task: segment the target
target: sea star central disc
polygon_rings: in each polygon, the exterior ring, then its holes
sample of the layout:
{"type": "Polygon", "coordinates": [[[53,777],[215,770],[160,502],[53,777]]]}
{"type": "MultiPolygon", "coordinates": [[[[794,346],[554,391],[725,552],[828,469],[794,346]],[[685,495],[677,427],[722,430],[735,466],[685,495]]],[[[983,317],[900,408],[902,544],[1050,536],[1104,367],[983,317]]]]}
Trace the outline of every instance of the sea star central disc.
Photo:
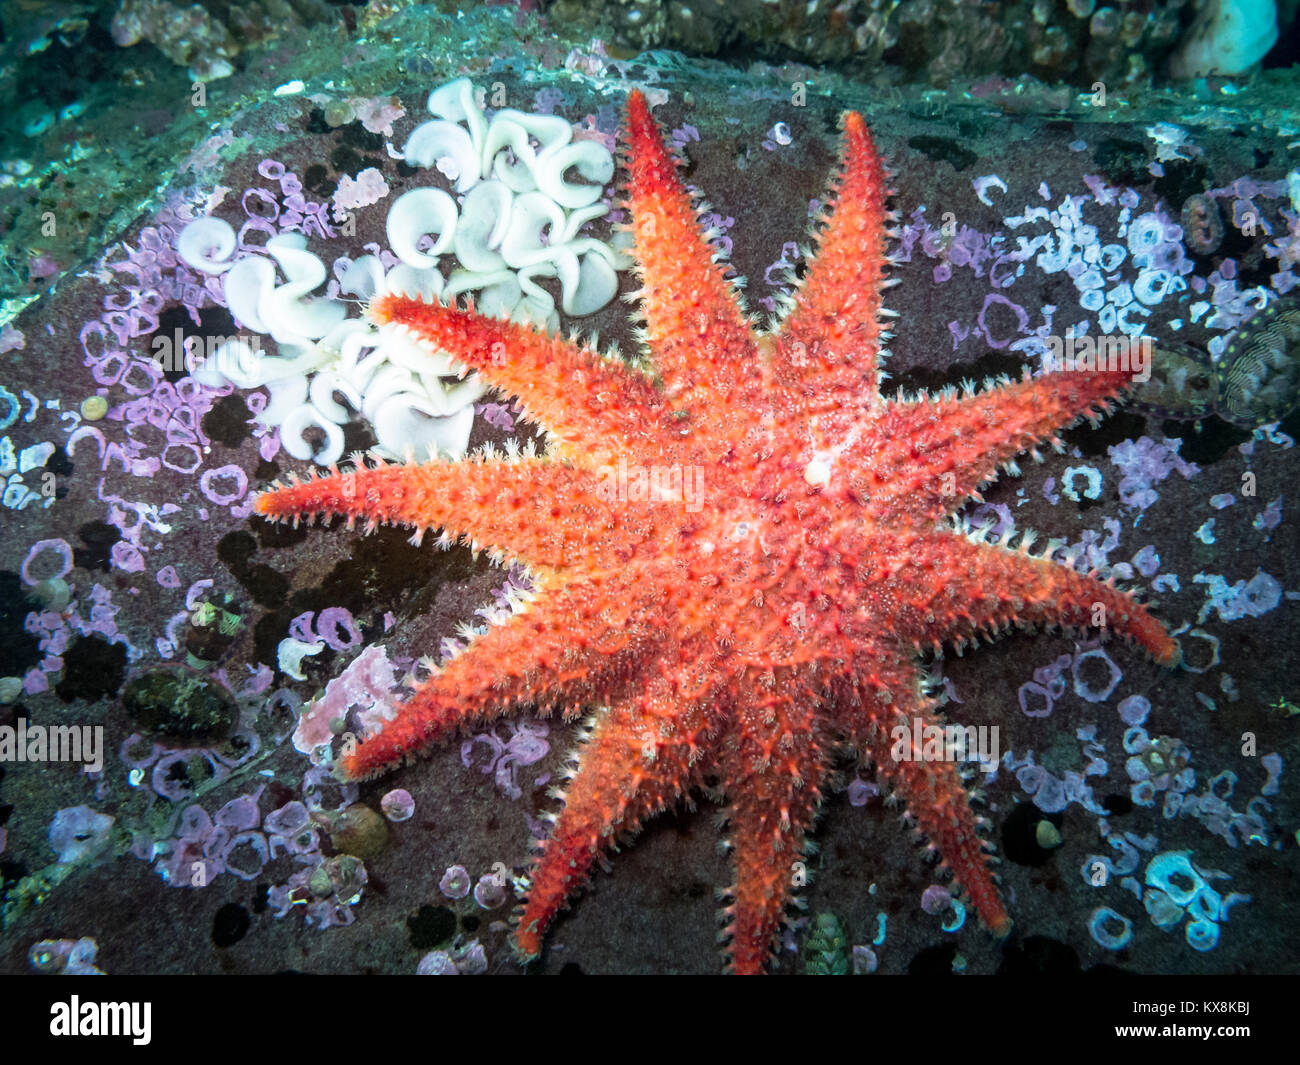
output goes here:
{"type": "Polygon", "coordinates": [[[535,865],[514,938],[523,957],[539,954],[544,931],[614,839],[715,777],[726,804],[735,877],[724,912],[731,963],[738,973],[763,969],[791,896],[792,875],[839,747],[874,762],[943,857],[987,928],[1002,934],[1010,927],[956,765],[894,742],[894,728],[937,722],[935,702],[922,691],[918,651],[990,634],[1010,624],[1083,627],[1100,619],[1169,664],[1178,647],[1142,606],[1110,584],[1043,557],[970,538],[951,518],[1003,465],[1080,417],[1097,417],[1129,381],[1123,372],[1056,373],[967,394],[886,400],[878,388],[888,213],[885,171],[860,115],[845,116],[842,164],[818,232],[818,251],[778,330],[757,333],[717,263],[642,94],[633,91],[628,102],[627,192],[640,274],[647,371],[527,327],[400,295],[382,296],[369,309],[376,323],[397,325],[481,373],[551,434],[547,454],[480,455],[465,461],[373,466],[278,487],[258,498],[259,512],[275,518],[336,514],[442,530],[532,569],[540,591],[512,617],[478,637],[415,692],[399,716],[341,760],[351,778],[377,773],[465,728],[477,728],[528,704],[571,718],[597,707],[535,865]]]}

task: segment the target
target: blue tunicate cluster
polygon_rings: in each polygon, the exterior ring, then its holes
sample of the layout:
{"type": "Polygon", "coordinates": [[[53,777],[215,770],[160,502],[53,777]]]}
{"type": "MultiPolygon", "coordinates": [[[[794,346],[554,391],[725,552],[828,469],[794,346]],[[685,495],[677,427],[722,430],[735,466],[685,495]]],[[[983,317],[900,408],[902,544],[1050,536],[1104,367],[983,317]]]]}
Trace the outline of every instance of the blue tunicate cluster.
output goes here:
{"type": "MultiPolygon", "coordinates": [[[[1141,723],[1134,723],[1126,730],[1123,741],[1124,749],[1129,756],[1124,766],[1131,781],[1130,797],[1136,806],[1155,807],[1160,792],[1166,794],[1163,811],[1166,820],[1175,817],[1182,804],[1183,797],[1196,783],[1195,771],[1189,766],[1191,751],[1180,739],[1162,736],[1153,740],[1141,723]]],[[[1137,718],[1130,704],[1128,716],[1137,718]]]]}
{"type": "Polygon", "coordinates": [[[1118,951],[1128,945],[1132,938],[1132,924],[1130,920],[1109,907],[1102,906],[1094,910],[1089,920],[1089,931],[1094,941],[1107,950],[1118,951]],[[1118,925],[1118,931],[1113,929],[1118,925]]]}
{"type": "Polygon", "coordinates": [[[0,385],[0,404],[3,404],[3,414],[0,414],[0,431],[7,429],[16,422],[21,412],[21,404],[18,397],[8,389],[0,385]]]}
{"type": "Polygon", "coordinates": [[[1072,670],[1075,693],[1088,702],[1104,702],[1109,698],[1122,679],[1123,673],[1115,662],[1101,648],[1095,648],[1076,655],[1072,664],[1072,670]],[[1099,687],[1089,683],[1081,676],[1081,668],[1086,661],[1098,661],[1106,671],[1107,678],[1104,684],[1099,687]]]}
{"type": "Polygon", "coordinates": [[[1036,764],[1033,751],[1029,750],[1023,759],[1017,760],[1013,751],[1007,751],[1002,758],[1004,766],[1015,773],[1017,781],[1025,792],[1032,797],[1036,807],[1044,813],[1056,813],[1064,810],[1073,802],[1093,813],[1104,814],[1105,810],[1095,799],[1092,788],[1086,780],[1091,776],[1105,776],[1109,768],[1104,758],[1105,748],[1095,739],[1096,725],[1076,729],[1076,737],[1080,742],[1087,762],[1082,773],[1076,770],[1068,770],[1059,778],[1043,766],[1036,764]]]}
{"type": "Polygon", "coordinates": [[[1270,612],[1278,606],[1282,599],[1282,585],[1273,577],[1259,569],[1249,581],[1238,581],[1231,585],[1220,575],[1199,573],[1193,576],[1193,582],[1207,585],[1207,599],[1198,616],[1199,621],[1205,621],[1212,611],[1217,611],[1223,621],[1237,620],[1246,616],[1257,617],[1270,612]]]}
{"type": "Polygon", "coordinates": [[[1209,880],[1227,878],[1227,874],[1214,870],[1201,870],[1192,863],[1190,850],[1165,851],[1149,860],[1145,873],[1146,890],[1143,895],[1143,903],[1153,922],[1163,930],[1170,931],[1178,926],[1185,916],[1189,919],[1184,931],[1186,942],[1194,949],[1201,952],[1212,950],[1218,943],[1220,922],[1227,919],[1227,909],[1236,902],[1249,901],[1249,897],[1234,893],[1225,899],[1210,885],[1209,880]]]}
{"type": "Polygon", "coordinates": [[[1248,843],[1268,844],[1268,816],[1274,809],[1261,793],[1247,802],[1245,811],[1237,811],[1227,801],[1232,798],[1237,781],[1236,773],[1225,770],[1209,781],[1201,794],[1181,796],[1171,810],[1171,797],[1167,797],[1165,816],[1171,819],[1176,816],[1190,816],[1200,821],[1202,825],[1234,847],[1238,844],[1238,835],[1248,843]]]}
{"type": "Polygon", "coordinates": [[[1142,859],[1137,846],[1152,850],[1151,837],[1143,838],[1131,833],[1112,833],[1106,837],[1107,842],[1116,853],[1116,858],[1093,854],[1087,857],[1081,870],[1084,881],[1091,886],[1103,887],[1117,877],[1125,877],[1137,869],[1142,859]]]}

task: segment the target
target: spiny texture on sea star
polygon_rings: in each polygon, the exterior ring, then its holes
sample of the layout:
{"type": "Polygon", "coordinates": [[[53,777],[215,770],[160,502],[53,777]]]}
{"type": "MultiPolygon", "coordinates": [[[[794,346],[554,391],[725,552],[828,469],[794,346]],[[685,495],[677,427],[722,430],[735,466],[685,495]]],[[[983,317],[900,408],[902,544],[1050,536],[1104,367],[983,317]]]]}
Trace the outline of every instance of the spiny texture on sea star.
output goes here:
{"type": "Polygon", "coordinates": [[[984,924],[999,934],[1010,928],[958,770],[952,762],[891,758],[891,729],[937,721],[936,703],[923,692],[919,650],[974,640],[1012,624],[1084,627],[1098,617],[1167,664],[1176,661],[1177,646],[1142,606],[1116,588],[1059,563],[969,537],[950,519],[1001,466],[1080,416],[1096,417],[1128,381],[1124,373],[1059,373],[964,395],[885,400],[878,387],[887,213],[885,171],[859,114],[847,114],[841,168],[819,236],[819,250],[778,331],[756,334],[718,264],[642,94],[628,101],[628,185],[650,365],[645,372],[572,342],[465,310],[390,294],[369,308],[376,322],[398,324],[482,374],[552,435],[547,455],[481,455],[466,461],[376,466],[280,487],[260,497],[258,510],[274,518],[331,514],[442,530],[532,569],[540,591],[526,609],[480,636],[415,692],[399,716],[341,760],[350,778],[377,773],[450,736],[530,705],[570,717],[597,706],[536,863],[514,938],[523,957],[538,955],[544,931],[614,840],[714,777],[726,804],[735,877],[724,912],[731,963],[739,973],[762,970],[791,897],[792,873],[841,747],[874,761],[965,890],[984,924]]]}

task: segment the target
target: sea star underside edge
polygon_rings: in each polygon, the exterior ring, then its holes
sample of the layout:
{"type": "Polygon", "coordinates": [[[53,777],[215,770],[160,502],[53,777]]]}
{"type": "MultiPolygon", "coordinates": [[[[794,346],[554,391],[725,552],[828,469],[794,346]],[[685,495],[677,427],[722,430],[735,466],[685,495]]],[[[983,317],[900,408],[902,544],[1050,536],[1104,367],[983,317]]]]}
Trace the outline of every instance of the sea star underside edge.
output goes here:
{"type": "Polygon", "coordinates": [[[1095,421],[1129,382],[1123,372],[1056,373],[957,394],[884,399],[880,391],[888,239],[887,173],[859,114],[846,114],[841,163],[816,235],[818,250],[776,330],[758,333],[716,257],[642,93],[629,95],[626,165],[647,360],[639,366],[533,329],[399,294],[375,299],[369,316],[454,356],[512,399],[551,437],[545,454],[485,451],[462,461],[366,465],[272,488],[256,504],[270,518],[335,515],[437,530],[531,569],[538,593],[433,673],[389,723],[340,758],[351,778],[374,775],[455,734],[531,706],[572,719],[597,706],[559,797],[563,803],[532,867],[513,939],[521,957],[538,956],[544,932],[616,839],[713,778],[726,805],[735,878],[724,909],[726,954],[737,973],[763,970],[792,897],[792,876],[840,748],[874,763],[952,872],[984,925],[1001,935],[1010,927],[967,792],[953,762],[891,757],[893,728],[938,722],[937,703],[925,690],[919,651],[971,642],[1013,625],[1085,628],[1099,619],[1167,665],[1178,661],[1177,645],[1142,605],[1107,581],[1029,551],[1028,536],[1014,550],[968,533],[953,517],[1001,468],[1083,416],[1095,421]]]}

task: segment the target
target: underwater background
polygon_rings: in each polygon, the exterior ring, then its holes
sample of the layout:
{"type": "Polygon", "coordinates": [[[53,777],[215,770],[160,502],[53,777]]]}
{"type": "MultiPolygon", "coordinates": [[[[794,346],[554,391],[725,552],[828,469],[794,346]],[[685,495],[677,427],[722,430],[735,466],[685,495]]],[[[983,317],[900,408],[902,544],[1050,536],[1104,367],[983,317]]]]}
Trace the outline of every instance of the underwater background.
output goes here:
{"type": "MultiPolygon", "coordinates": [[[[1011,632],[967,655],[926,655],[949,720],[999,727],[981,782],[1013,935],[991,937],[918,850],[868,765],[842,760],[772,970],[793,973],[1013,972],[1276,973],[1300,971],[1300,933],[1287,913],[1300,833],[1295,771],[1300,723],[1300,464],[1300,91],[1297,1],[813,0],[442,3],[227,0],[6,0],[0,15],[0,972],[137,973],[518,973],[509,921],[580,725],[521,711],[369,783],[339,784],[329,766],[345,734],[396,714],[417,661],[453,658],[483,626],[508,618],[530,574],[386,525],[371,534],[266,523],[252,511],[259,489],[367,448],[399,460],[410,442],[454,456],[539,437],[517,406],[449,363],[417,370],[396,351],[365,371],[317,333],[299,345],[258,318],[258,288],[273,287],[307,333],[359,319],[385,272],[424,257],[481,307],[638,351],[615,162],[628,90],[640,87],[685,167],[720,258],[744,278],[749,313],[774,317],[803,265],[847,109],[860,111],[894,174],[889,396],[1041,369],[1052,336],[1150,336],[1150,374],[1104,422],[1063,431],[1064,449],[997,481],[962,516],[1004,543],[1032,528],[1062,540],[1079,565],[1139,591],[1183,645],[1183,666],[1163,670],[1130,646],[1089,633],[1011,632]],[[529,135],[572,143],[579,179],[539,178],[552,228],[508,262],[498,253],[505,224],[469,185],[459,153],[479,127],[501,130],[498,176],[519,181],[529,135]],[[31,747],[31,729],[65,726],[84,742],[74,758],[31,747]],[[431,254],[429,210],[457,211],[457,243],[431,254]],[[433,112],[445,128],[414,134],[433,112]]],[[[708,801],[654,818],[553,926],[534,972],[717,972],[715,889],[730,877],[708,801]]]]}

